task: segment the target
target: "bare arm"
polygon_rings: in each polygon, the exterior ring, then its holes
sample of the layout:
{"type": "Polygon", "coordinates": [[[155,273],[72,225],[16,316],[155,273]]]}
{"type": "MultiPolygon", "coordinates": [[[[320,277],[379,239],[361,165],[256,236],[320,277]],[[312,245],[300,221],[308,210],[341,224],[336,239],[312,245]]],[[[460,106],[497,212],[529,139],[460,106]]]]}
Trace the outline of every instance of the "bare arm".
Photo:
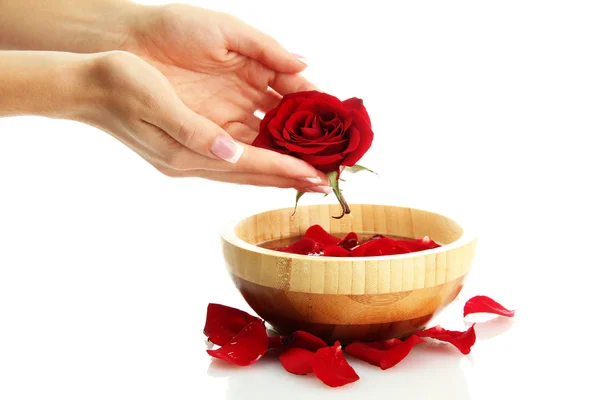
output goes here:
{"type": "Polygon", "coordinates": [[[123,49],[132,34],[131,30],[139,11],[148,7],[138,5],[126,0],[0,0],[0,50],[48,50],[87,53],[118,49],[123,49]]]}
{"type": "Polygon", "coordinates": [[[86,61],[84,56],[69,53],[51,52],[7,51],[0,51],[0,116],[33,115],[56,118],[69,117],[74,117],[80,104],[81,96],[84,92],[79,72],[86,61]]]}
{"type": "Polygon", "coordinates": [[[0,51],[0,70],[0,117],[12,115],[35,115],[77,120],[104,130],[129,147],[167,176],[194,176],[220,181],[264,186],[293,187],[301,191],[330,192],[329,186],[317,186],[328,181],[324,174],[298,158],[251,146],[260,120],[253,114],[257,110],[268,108],[284,94],[312,87],[310,83],[296,73],[306,66],[264,33],[230,16],[190,6],[146,7],[124,0],[0,0],[0,51]],[[267,90],[270,83],[274,91],[267,90]]]}

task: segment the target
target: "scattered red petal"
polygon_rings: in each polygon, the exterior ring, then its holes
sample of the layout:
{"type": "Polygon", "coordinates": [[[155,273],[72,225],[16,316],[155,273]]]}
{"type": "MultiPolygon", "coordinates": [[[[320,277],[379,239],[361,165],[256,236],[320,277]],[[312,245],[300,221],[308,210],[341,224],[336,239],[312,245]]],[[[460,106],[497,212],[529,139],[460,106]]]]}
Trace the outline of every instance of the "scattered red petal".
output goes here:
{"type": "Polygon", "coordinates": [[[288,372],[299,375],[305,375],[313,372],[313,364],[315,357],[315,352],[301,348],[291,348],[284,351],[279,358],[282,365],[288,372]]]}
{"type": "Polygon", "coordinates": [[[345,347],[345,352],[359,359],[379,367],[383,370],[393,367],[405,358],[410,352],[414,346],[425,341],[421,337],[413,335],[404,341],[396,339],[392,339],[374,342],[354,342],[345,347]]]}
{"type": "Polygon", "coordinates": [[[303,255],[320,254],[320,249],[319,245],[316,241],[308,237],[304,237],[288,245],[283,247],[277,248],[275,250],[283,252],[303,255]]]}
{"type": "Polygon", "coordinates": [[[331,387],[338,387],[357,381],[359,377],[354,370],[348,363],[344,357],[340,343],[336,341],[334,345],[330,347],[321,348],[316,352],[313,364],[313,370],[315,374],[322,382],[331,387]]]}
{"type": "Polygon", "coordinates": [[[325,248],[323,255],[323,256],[334,257],[348,257],[350,256],[350,252],[346,249],[339,246],[332,246],[325,248]]]}
{"type": "Polygon", "coordinates": [[[476,340],[476,336],[474,328],[474,324],[466,331],[455,331],[447,330],[438,326],[416,332],[415,335],[422,337],[427,337],[452,344],[465,355],[470,353],[472,347],[476,340]]]}
{"type": "Polygon", "coordinates": [[[278,349],[287,347],[284,345],[283,340],[285,336],[271,336],[269,337],[268,338],[268,345],[269,349],[278,349]]]}
{"type": "Polygon", "coordinates": [[[207,308],[207,314],[203,333],[207,336],[209,341],[220,346],[227,344],[232,338],[243,330],[249,323],[257,321],[263,321],[259,318],[251,315],[241,310],[223,305],[214,303],[210,303],[207,308]]]}
{"type": "Polygon", "coordinates": [[[312,239],[318,243],[323,249],[330,246],[335,245],[340,242],[340,239],[332,235],[319,225],[313,225],[307,229],[305,233],[304,237],[312,239]]]}
{"type": "Polygon", "coordinates": [[[328,346],[327,343],[320,338],[314,335],[304,331],[298,330],[287,336],[282,339],[283,344],[287,348],[302,348],[307,350],[316,351],[320,349],[328,346]]]}
{"type": "Polygon", "coordinates": [[[465,317],[470,314],[479,313],[488,313],[495,314],[507,317],[513,317],[515,314],[515,310],[510,310],[506,308],[499,303],[487,296],[478,295],[473,297],[466,302],[464,306],[463,316],[465,317]]]}
{"type": "Polygon", "coordinates": [[[350,250],[358,245],[358,235],[354,232],[349,232],[343,240],[336,245],[348,251],[350,251],[350,250]]]}
{"type": "Polygon", "coordinates": [[[227,344],[215,350],[207,350],[207,354],[239,366],[247,366],[252,364],[261,358],[268,351],[268,338],[265,326],[262,322],[252,322],[247,326],[227,344]]]}

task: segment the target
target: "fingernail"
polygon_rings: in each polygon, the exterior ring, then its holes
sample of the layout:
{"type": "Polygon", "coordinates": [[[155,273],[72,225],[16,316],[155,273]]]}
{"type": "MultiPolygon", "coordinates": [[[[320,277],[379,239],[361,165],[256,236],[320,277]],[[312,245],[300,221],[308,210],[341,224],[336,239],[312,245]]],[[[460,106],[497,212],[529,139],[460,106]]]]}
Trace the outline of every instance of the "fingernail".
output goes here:
{"type": "Polygon", "coordinates": [[[318,177],[306,177],[305,180],[306,181],[313,184],[318,184],[322,182],[322,179],[318,177]]]}
{"type": "Polygon", "coordinates": [[[243,146],[237,143],[228,137],[223,135],[218,135],[214,140],[212,144],[211,149],[212,153],[218,157],[228,162],[232,163],[236,163],[240,158],[244,150],[243,146]]]}
{"type": "Polygon", "coordinates": [[[327,186],[314,186],[306,189],[305,190],[306,192],[319,193],[327,194],[332,192],[332,191],[331,187],[327,186]]]}
{"type": "Polygon", "coordinates": [[[307,59],[303,56],[295,53],[290,53],[295,57],[301,62],[305,64],[309,64],[308,63],[307,59]]]}

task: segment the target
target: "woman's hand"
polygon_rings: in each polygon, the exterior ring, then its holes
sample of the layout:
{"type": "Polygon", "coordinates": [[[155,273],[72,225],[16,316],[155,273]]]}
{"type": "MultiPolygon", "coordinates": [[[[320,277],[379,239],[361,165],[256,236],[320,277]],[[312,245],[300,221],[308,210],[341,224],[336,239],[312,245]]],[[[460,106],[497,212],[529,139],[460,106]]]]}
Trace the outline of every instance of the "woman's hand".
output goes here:
{"type": "Polygon", "coordinates": [[[106,131],[128,146],[166,175],[177,177],[200,177],[219,181],[262,186],[291,187],[305,191],[328,192],[326,177],[309,165],[298,159],[248,145],[231,137],[244,131],[232,129],[231,135],[211,120],[190,109],[180,98],[167,78],[145,61],[130,53],[118,51],[89,56],[84,71],[85,79],[93,88],[83,103],[90,105],[83,108],[77,119],[106,131]]]}
{"type": "Polygon", "coordinates": [[[192,176],[227,182],[265,186],[292,187],[301,190],[324,192],[329,191],[319,187],[326,177],[301,160],[238,142],[215,123],[189,109],[179,98],[168,80],[156,69],[136,55],[120,51],[85,55],[69,53],[8,51],[0,53],[0,116],[21,115],[35,115],[76,120],[95,126],[109,133],[136,152],[166,175],[179,177],[192,176]]]}
{"type": "Polygon", "coordinates": [[[0,46],[6,48],[94,53],[117,49],[135,53],[139,58],[124,52],[111,52],[88,55],[86,85],[92,85],[86,96],[95,98],[82,102],[76,118],[107,131],[137,152],[168,176],[195,176],[235,183],[296,188],[303,191],[329,192],[326,177],[303,161],[251,146],[261,120],[254,113],[267,110],[277,104],[282,94],[314,88],[312,84],[297,74],[306,66],[266,35],[229,15],[182,5],[149,7],[118,0],[92,0],[74,5],[74,0],[44,0],[44,7],[34,7],[27,11],[21,2],[8,0],[9,7],[0,14],[0,46]],[[22,15],[26,10],[28,14],[27,25],[12,23],[14,15],[22,15]]]}
{"type": "Polygon", "coordinates": [[[232,16],[225,14],[186,5],[168,5],[161,7],[141,8],[134,25],[129,30],[133,34],[122,48],[142,57],[161,71],[172,85],[179,98],[190,109],[215,123],[240,142],[250,145],[258,133],[260,120],[255,112],[264,112],[276,106],[284,94],[317,88],[299,74],[307,66],[286,50],[272,38],[232,16]]]}

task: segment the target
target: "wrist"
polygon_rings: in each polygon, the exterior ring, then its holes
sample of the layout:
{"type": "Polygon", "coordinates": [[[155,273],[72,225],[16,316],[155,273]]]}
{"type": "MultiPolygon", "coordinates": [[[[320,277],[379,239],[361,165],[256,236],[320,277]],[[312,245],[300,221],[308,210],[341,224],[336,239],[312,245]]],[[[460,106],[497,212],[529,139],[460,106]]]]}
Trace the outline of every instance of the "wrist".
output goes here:
{"type": "Polygon", "coordinates": [[[77,0],[31,0],[26,2],[14,1],[8,9],[3,9],[0,13],[0,50],[31,50],[60,51],[78,53],[94,53],[127,48],[135,39],[140,21],[150,10],[156,8],[137,4],[129,0],[89,0],[84,2],[77,0]]]}
{"type": "Polygon", "coordinates": [[[79,106],[80,93],[84,93],[81,78],[81,72],[84,59],[88,56],[69,53],[49,52],[11,51],[7,52],[0,52],[0,116],[32,115],[49,117],[70,119],[76,113],[79,106]]]}

